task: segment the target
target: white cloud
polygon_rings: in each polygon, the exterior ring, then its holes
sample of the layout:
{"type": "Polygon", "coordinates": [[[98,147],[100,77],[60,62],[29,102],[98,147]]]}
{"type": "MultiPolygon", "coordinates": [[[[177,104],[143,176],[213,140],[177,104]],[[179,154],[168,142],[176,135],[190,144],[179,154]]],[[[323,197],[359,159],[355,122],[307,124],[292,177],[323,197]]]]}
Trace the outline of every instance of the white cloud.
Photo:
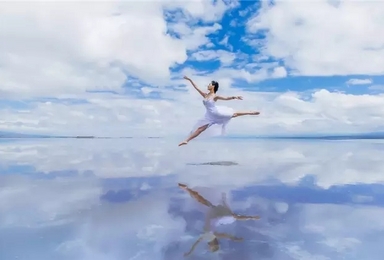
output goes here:
{"type": "Polygon", "coordinates": [[[128,1],[91,3],[87,2],[76,3],[71,1],[58,3],[52,2],[39,3],[27,2],[22,5],[12,2],[1,2],[0,7],[0,39],[2,43],[0,49],[1,66],[0,71],[0,93],[6,97],[50,96],[66,93],[83,93],[87,90],[112,90],[119,91],[126,80],[126,73],[147,82],[158,85],[167,84],[170,76],[169,68],[178,63],[183,63],[187,58],[187,50],[194,49],[209,42],[205,35],[219,29],[221,25],[186,27],[188,34],[179,39],[167,35],[168,26],[163,17],[163,10],[182,10],[184,17],[177,26],[181,26],[191,20],[200,19],[205,22],[219,21],[228,8],[236,7],[236,1],[227,5],[222,1],[191,1],[186,6],[184,1],[165,1],[148,2],[128,1]]]}
{"type": "Polygon", "coordinates": [[[225,46],[228,46],[229,35],[227,35],[218,43],[225,46]]]}
{"type": "Polygon", "coordinates": [[[191,58],[196,60],[197,61],[221,60],[220,61],[223,66],[224,65],[231,65],[235,59],[237,54],[223,50],[202,50],[197,52],[196,52],[191,55],[191,58]]]}
{"type": "Polygon", "coordinates": [[[0,216],[0,229],[6,227],[27,227],[33,225],[37,225],[48,222],[52,225],[56,224],[63,224],[62,218],[84,210],[84,204],[90,208],[99,203],[98,197],[102,189],[97,184],[96,179],[89,179],[82,181],[70,181],[66,184],[61,181],[51,183],[47,180],[39,182],[39,186],[26,180],[2,176],[2,190],[0,193],[0,207],[2,212],[7,212],[7,214],[0,216]],[[54,196],[55,200],[46,200],[43,198],[48,198],[54,196]],[[26,194],[34,194],[34,196],[26,196],[26,194]],[[70,187],[70,193],[66,188],[70,187]],[[28,212],[34,212],[34,214],[28,214],[28,212]]]}
{"type": "Polygon", "coordinates": [[[191,28],[188,24],[184,23],[177,23],[175,24],[170,24],[169,26],[170,30],[176,33],[181,36],[184,42],[186,49],[191,50],[195,50],[202,46],[206,46],[211,44],[210,40],[207,35],[215,32],[223,28],[217,22],[212,25],[202,26],[195,28],[191,28]]]}
{"type": "Polygon", "coordinates": [[[17,256],[23,259],[26,254],[32,260],[44,258],[48,251],[51,256],[63,259],[134,259],[135,255],[140,255],[145,259],[159,259],[163,249],[174,241],[178,241],[184,235],[185,221],[181,218],[175,218],[168,213],[169,201],[169,194],[152,193],[146,197],[121,203],[110,203],[99,199],[105,192],[98,181],[92,178],[88,178],[84,181],[74,180],[33,180],[25,181],[10,177],[1,179],[7,181],[5,185],[6,190],[0,191],[0,206],[2,213],[0,220],[1,239],[5,239],[4,235],[7,230],[23,230],[24,236],[15,231],[7,237],[8,247],[2,249],[2,255],[7,259],[17,256]],[[29,250],[37,236],[39,240],[39,246],[29,250]],[[23,252],[18,251],[18,243],[24,243],[24,248],[23,252]],[[7,195],[8,190],[13,192],[7,195]],[[65,233],[70,229],[70,234],[65,233]],[[110,250],[105,250],[106,245],[110,250]],[[113,244],[108,244],[113,240],[113,244]],[[118,254],[122,252],[124,256],[118,254]]]}
{"type": "Polygon", "coordinates": [[[278,1],[271,6],[268,1],[263,1],[262,8],[248,21],[248,29],[250,33],[255,34],[263,30],[267,31],[263,50],[263,54],[284,60],[286,66],[293,70],[291,74],[310,76],[318,75],[324,76],[358,74],[363,75],[384,74],[384,62],[381,58],[384,54],[384,19],[384,7],[380,1],[338,1],[337,5],[326,0],[295,3],[295,1],[278,1]]]}
{"type": "MultiPolygon", "coordinates": [[[[133,97],[110,94],[97,94],[77,95],[78,99],[83,97],[86,103],[67,103],[30,101],[26,108],[9,107],[0,111],[0,129],[6,131],[68,135],[130,136],[186,136],[198,119],[204,115],[204,107],[200,97],[191,86],[187,85],[187,92],[162,89],[154,89],[156,95],[162,96],[166,100],[152,99],[138,99],[133,97]]],[[[254,74],[244,71],[238,71],[231,69],[222,69],[209,76],[196,76],[192,77],[203,90],[212,79],[220,82],[220,94],[224,96],[240,95],[244,96],[244,101],[221,101],[220,105],[229,106],[239,111],[257,110],[261,112],[261,116],[253,117],[234,118],[228,125],[228,134],[235,135],[248,135],[310,133],[347,133],[373,131],[384,129],[384,103],[383,95],[355,95],[318,90],[303,96],[299,93],[276,93],[250,92],[231,88],[235,86],[241,87],[241,83],[236,83],[232,78],[241,77],[251,81],[268,76],[267,70],[262,70],[254,74]]],[[[151,91],[146,86],[142,93],[149,95],[151,91]]],[[[186,84],[183,80],[177,84],[186,84]]]]}
{"type": "MultiPolygon", "coordinates": [[[[153,139],[140,139],[96,140],[62,140],[36,141],[20,143],[5,143],[0,146],[1,169],[8,169],[9,165],[29,165],[35,171],[45,175],[76,169],[79,175],[86,175],[90,172],[98,178],[120,178],[160,176],[171,176],[182,171],[184,173],[171,179],[175,182],[186,182],[194,186],[214,185],[224,187],[229,186],[241,187],[267,180],[272,176],[285,184],[296,184],[300,179],[309,174],[315,177],[315,183],[322,188],[328,188],[335,185],[342,185],[362,183],[371,184],[384,182],[384,177],[381,173],[384,169],[384,164],[382,160],[384,153],[380,146],[358,142],[319,142],[315,143],[283,141],[215,140],[197,140],[186,149],[177,147],[180,138],[153,139]],[[236,162],[237,166],[187,166],[185,165],[223,161],[236,162]],[[210,171],[213,177],[220,174],[220,178],[205,179],[206,171],[196,171],[203,168],[210,171]],[[233,170],[238,171],[235,180],[233,176],[233,170]],[[280,155],[276,162],[276,154],[280,155]],[[237,153],[240,149],[243,153],[237,153]],[[254,171],[257,166],[258,172],[254,171]]],[[[353,201],[366,202],[367,198],[352,197],[353,201]]],[[[27,168],[26,173],[32,171],[27,168]]]]}
{"type": "Polygon", "coordinates": [[[182,0],[178,0],[170,1],[165,0],[166,5],[171,8],[182,8],[183,11],[187,18],[195,19],[199,19],[205,22],[214,22],[222,19],[225,12],[230,8],[236,8],[240,3],[236,0],[223,0],[215,1],[195,0],[186,2],[182,0]]]}
{"type": "Polygon", "coordinates": [[[351,79],[346,82],[347,85],[368,85],[373,83],[374,82],[370,79],[351,79]]]}
{"type": "MultiPolygon", "coordinates": [[[[187,83],[179,79],[181,74],[190,75],[203,90],[212,79],[220,82],[220,95],[244,95],[244,101],[221,102],[237,110],[259,110],[262,114],[255,118],[246,117],[233,120],[228,126],[228,134],[270,134],[368,131],[382,129],[384,116],[382,95],[350,95],[317,89],[304,98],[300,93],[267,93],[238,90],[233,87],[243,87],[238,80],[256,84],[259,91],[265,89],[260,82],[266,79],[286,77],[292,66],[287,62],[283,67],[277,62],[263,63],[268,57],[269,44],[266,53],[255,56],[254,62],[248,62],[248,56],[239,62],[246,54],[198,49],[211,43],[207,35],[221,29],[220,20],[226,11],[237,6],[237,1],[224,6],[223,1],[210,2],[200,0],[186,4],[182,1],[158,1],[154,3],[125,1],[99,3],[89,8],[89,3],[64,2],[59,4],[47,2],[36,5],[29,2],[22,6],[9,2],[0,3],[1,22],[10,26],[0,26],[0,38],[3,43],[0,47],[0,93],[5,100],[24,100],[23,108],[5,105],[0,111],[0,129],[9,131],[71,135],[134,136],[152,136],[187,135],[196,120],[205,113],[199,95],[187,84],[187,92],[182,91],[187,83]],[[180,73],[171,75],[168,69],[177,63],[183,63],[187,58],[187,51],[193,52],[190,58],[199,61],[217,59],[225,66],[210,74],[187,67],[180,73]],[[81,99],[83,103],[72,103],[63,100],[41,101],[29,98],[42,96],[81,99]],[[122,95],[104,93],[90,94],[87,90],[113,90],[122,95]],[[162,15],[164,10],[174,17],[167,23],[162,15]],[[147,97],[159,96],[164,99],[137,99],[135,95],[147,97]],[[164,33],[168,30],[177,34],[180,38],[174,38],[164,33]],[[172,85],[177,92],[164,87],[172,85]],[[148,24],[155,24],[149,31],[148,24]],[[126,89],[121,88],[122,84],[128,85],[126,89]]],[[[269,9],[263,9],[258,17],[261,24],[275,17],[268,17],[270,13],[279,12],[280,8],[290,8],[290,3],[279,3],[269,9]]],[[[280,25],[289,23],[279,22],[277,26],[271,21],[271,33],[280,33],[280,25]]],[[[306,4],[291,13],[298,16],[306,4]]],[[[255,31],[254,25],[251,21],[250,29],[255,31]]],[[[290,13],[280,16],[285,19],[290,13]]]]}
{"type": "Polygon", "coordinates": [[[282,78],[287,77],[287,72],[285,68],[281,66],[279,67],[274,68],[272,75],[272,78],[282,78]]]}
{"type": "MultiPolygon", "coordinates": [[[[373,230],[376,230],[378,235],[384,231],[384,223],[379,217],[384,211],[382,207],[366,206],[353,206],[325,204],[322,205],[310,205],[303,207],[303,219],[308,219],[308,221],[304,220],[303,229],[311,233],[317,233],[325,237],[323,243],[333,248],[339,252],[344,253],[354,249],[360,250],[365,253],[363,248],[366,246],[368,241],[361,238],[368,237],[373,230]],[[343,224],[340,223],[340,216],[343,216],[342,220],[343,224]],[[361,222],[361,219],[365,219],[366,221],[361,222]]],[[[371,240],[370,243],[378,244],[383,240],[383,236],[377,236],[378,241],[371,240]]]]}
{"type": "Polygon", "coordinates": [[[368,89],[375,91],[380,91],[380,92],[384,91],[384,85],[374,84],[376,85],[369,86],[368,89]]]}

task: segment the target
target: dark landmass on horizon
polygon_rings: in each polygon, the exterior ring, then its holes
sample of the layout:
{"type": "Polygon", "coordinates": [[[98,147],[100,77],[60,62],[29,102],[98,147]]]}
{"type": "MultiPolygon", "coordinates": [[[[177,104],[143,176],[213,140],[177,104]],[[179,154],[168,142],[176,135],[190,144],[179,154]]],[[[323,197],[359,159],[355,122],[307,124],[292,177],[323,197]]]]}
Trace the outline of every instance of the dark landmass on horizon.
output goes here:
{"type": "MultiPolygon", "coordinates": [[[[83,135],[68,136],[54,135],[49,135],[29,134],[25,134],[8,132],[0,131],[0,138],[7,139],[19,139],[17,138],[24,139],[34,139],[32,138],[41,139],[130,139],[135,137],[126,136],[116,137],[101,136],[83,135]]],[[[160,137],[145,137],[148,138],[162,138],[160,137]]]]}

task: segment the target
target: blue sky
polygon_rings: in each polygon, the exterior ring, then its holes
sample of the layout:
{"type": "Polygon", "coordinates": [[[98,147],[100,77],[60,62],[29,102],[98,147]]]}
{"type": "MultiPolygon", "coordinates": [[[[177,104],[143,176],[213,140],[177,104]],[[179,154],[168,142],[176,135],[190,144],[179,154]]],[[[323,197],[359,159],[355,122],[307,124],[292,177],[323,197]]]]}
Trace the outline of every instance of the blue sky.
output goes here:
{"type": "Polygon", "coordinates": [[[0,102],[0,130],[29,133],[104,135],[106,131],[113,136],[130,135],[185,135],[204,113],[200,98],[188,83],[181,79],[185,75],[191,77],[203,90],[212,79],[220,82],[220,95],[243,95],[244,102],[233,101],[223,104],[237,110],[259,110],[262,114],[256,119],[240,119],[231,124],[230,134],[258,135],[268,133],[350,133],[371,131],[384,128],[383,76],[382,52],[380,48],[384,43],[381,20],[384,10],[379,2],[342,2],[337,5],[326,0],[308,3],[291,1],[276,2],[272,6],[266,1],[209,1],[197,0],[189,2],[158,1],[154,4],[149,2],[130,2],[98,3],[89,8],[89,3],[63,3],[61,13],[54,2],[45,4],[43,10],[36,6],[18,6],[12,3],[1,3],[3,22],[13,26],[0,29],[0,34],[4,43],[1,50],[0,91],[2,98],[0,102]],[[30,48],[23,42],[30,42],[30,48]]]}
{"type": "MultiPolygon", "coordinates": [[[[370,79],[376,84],[380,85],[384,84],[384,77],[376,75],[346,75],[324,76],[298,76],[288,75],[287,77],[276,79],[267,79],[260,82],[250,83],[243,80],[239,80],[235,87],[238,87],[248,91],[270,91],[277,92],[296,91],[300,92],[318,89],[326,89],[330,91],[338,91],[358,95],[370,93],[377,93],[377,91],[369,89],[371,84],[352,86],[348,85],[347,82],[350,78],[357,79],[370,79]]],[[[199,50],[224,50],[230,52],[243,54],[235,59],[238,61],[231,65],[231,67],[243,67],[247,62],[251,63],[253,56],[261,53],[260,48],[250,47],[247,43],[247,35],[246,24],[248,20],[258,12],[261,7],[260,1],[240,1],[238,7],[225,13],[220,23],[222,29],[209,35],[212,45],[210,46],[202,46],[199,50]]],[[[174,71],[178,71],[186,67],[192,67],[203,72],[212,72],[220,68],[222,65],[218,59],[203,61],[196,61],[188,59],[183,65],[175,67],[174,71]]],[[[252,36],[252,39],[264,40],[265,36],[262,31],[252,36]]],[[[284,66],[284,60],[269,58],[268,62],[274,61],[284,66]]]]}
{"type": "MultiPolygon", "coordinates": [[[[236,8],[226,12],[220,22],[221,29],[206,36],[210,38],[210,44],[206,46],[201,46],[197,51],[226,51],[239,55],[235,58],[235,62],[229,65],[224,65],[220,62],[219,57],[202,61],[195,60],[192,56],[195,51],[189,51],[189,57],[182,65],[178,64],[171,68],[172,73],[177,73],[181,71],[185,68],[193,68],[200,73],[206,74],[214,72],[224,66],[231,68],[244,68],[247,63],[252,63],[254,56],[259,55],[263,46],[256,48],[247,45],[247,35],[246,22],[257,13],[261,7],[260,1],[241,1],[236,8]]],[[[302,76],[288,75],[287,77],[275,79],[266,79],[259,82],[248,82],[239,78],[233,88],[239,88],[246,91],[277,92],[285,92],[289,91],[300,92],[312,91],[322,89],[356,95],[369,94],[376,94],[382,90],[371,88],[372,83],[376,85],[380,85],[384,84],[384,77],[377,75],[346,75],[324,76],[302,76]],[[347,83],[351,78],[363,80],[368,79],[372,80],[371,84],[353,85],[347,83]]],[[[284,67],[284,60],[270,57],[265,62],[275,62],[284,67]]],[[[263,31],[252,36],[252,39],[261,40],[265,39],[265,34],[263,31]]],[[[154,92],[148,96],[142,96],[140,91],[136,97],[147,98],[162,98],[154,92]]],[[[193,26],[200,25],[213,25],[213,22],[207,23],[200,20],[193,20],[193,26]]],[[[179,21],[173,17],[176,15],[171,11],[172,17],[167,20],[171,23],[179,21]]],[[[261,67],[253,67],[253,69],[246,69],[252,73],[261,67]]],[[[175,37],[179,38],[178,33],[168,32],[175,37]]],[[[127,89],[132,91],[131,85],[127,84],[127,89]]],[[[141,83],[137,87],[141,89],[141,83]]],[[[167,87],[172,88],[172,86],[167,87]]]]}

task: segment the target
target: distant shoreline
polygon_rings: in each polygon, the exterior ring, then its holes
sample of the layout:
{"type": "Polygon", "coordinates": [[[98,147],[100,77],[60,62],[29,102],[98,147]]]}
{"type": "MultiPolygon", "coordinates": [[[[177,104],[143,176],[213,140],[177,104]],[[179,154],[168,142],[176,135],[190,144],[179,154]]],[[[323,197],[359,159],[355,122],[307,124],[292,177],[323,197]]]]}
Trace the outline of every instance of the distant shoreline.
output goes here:
{"type": "MultiPolygon", "coordinates": [[[[107,137],[89,136],[0,136],[1,139],[130,139],[135,137],[107,137]]],[[[157,137],[144,137],[147,138],[159,138],[157,137]]]]}
{"type": "MultiPolygon", "coordinates": [[[[218,138],[229,139],[250,140],[254,139],[265,140],[377,140],[384,139],[384,134],[361,134],[359,135],[336,135],[302,136],[234,136],[220,137],[218,138]]],[[[165,139],[168,137],[113,137],[91,136],[31,136],[27,135],[15,136],[0,135],[0,139],[165,139]]]]}

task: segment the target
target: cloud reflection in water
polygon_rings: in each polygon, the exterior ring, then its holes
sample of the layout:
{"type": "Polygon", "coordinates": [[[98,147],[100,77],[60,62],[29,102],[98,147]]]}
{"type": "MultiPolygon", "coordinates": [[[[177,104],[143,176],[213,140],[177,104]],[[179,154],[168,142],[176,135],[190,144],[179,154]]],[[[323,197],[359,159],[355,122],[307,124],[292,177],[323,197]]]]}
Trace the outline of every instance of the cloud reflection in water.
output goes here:
{"type": "Polygon", "coordinates": [[[368,259],[377,260],[384,252],[384,222],[382,217],[384,213],[384,145],[378,142],[340,141],[335,142],[217,140],[196,142],[185,148],[176,148],[174,140],[60,140],[9,142],[0,144],[0,259],[86,259],[180,259],[199,236],[204,225],[204,215],[197,203],[187,194],[178,188],[177,183],[185,183],[206,193],[207,200],[225,191],[233,212],[246,215],[260,214],[261,220],[238,222],[222,226],[220,231],[244,238],[243,242],[220,241],[221,249],[215,253],[209,252],[205,245],[200,245],[188,259],[368,259]],[[221,167],[217,165],[188,165],[192,163],[220,162],[236,162],[235,167],[221,167]]]}

